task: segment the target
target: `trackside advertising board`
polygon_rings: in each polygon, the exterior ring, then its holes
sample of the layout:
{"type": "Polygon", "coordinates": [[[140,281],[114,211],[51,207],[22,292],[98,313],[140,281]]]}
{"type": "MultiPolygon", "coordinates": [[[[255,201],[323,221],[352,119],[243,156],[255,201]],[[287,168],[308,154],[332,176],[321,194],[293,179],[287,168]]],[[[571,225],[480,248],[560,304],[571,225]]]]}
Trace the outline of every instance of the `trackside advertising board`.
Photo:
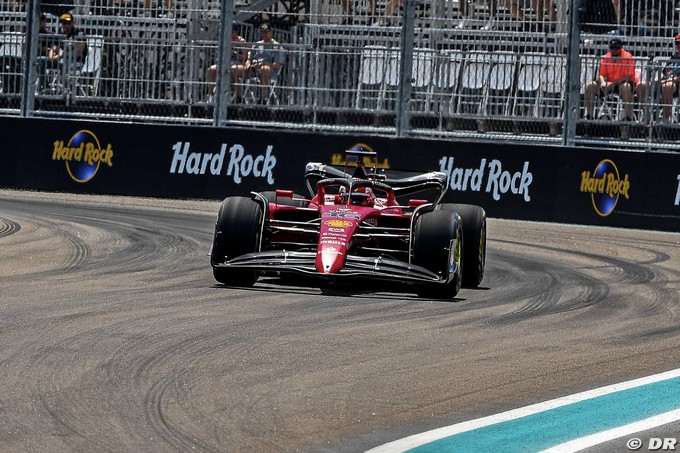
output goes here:
{"type": "Polygon", "coordinates": [[[470,143],[458,141],[403,139],[367,136],[335,135],[242,129],[108,123],[2,117],[0,123],[5,134],[0,171],[0,187],[60,192],[182,198],[221,199],[227,196],[281,188],[307,195],[303,179],[306,162],[343,163],[345,149],[360,147],[377,152],[377,158],[367,163],[381,168],[428,171],[437,169],[450,175],[450,186],[444,201],[478,204],[485,208],[490,217],[680,231],[680,154],[643,153],[612,150],[540,146],[506,143],[470,143]]]}

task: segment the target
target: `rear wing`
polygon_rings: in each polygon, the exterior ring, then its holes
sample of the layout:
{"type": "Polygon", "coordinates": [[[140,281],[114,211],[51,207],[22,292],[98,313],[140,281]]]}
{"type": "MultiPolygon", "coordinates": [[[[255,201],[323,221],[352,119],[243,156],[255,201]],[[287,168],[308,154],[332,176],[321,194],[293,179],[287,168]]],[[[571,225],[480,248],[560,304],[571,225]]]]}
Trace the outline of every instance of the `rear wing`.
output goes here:
{"type": "MultiPolygon", "coordinates": [[[[449,185],[448,175],[442,172],[437,171],[424,173],[416,173],[412,176],[402,177],[391,177],[390,171],[372,169],[372,171],[367,171],[364,177],[358,179],[374,179],[390,187],[394,192],[396,196],[404,196],[426,191],[434,191],[436,199],[432,203],[438,203],[444,195],[449,185]]],[[[356,168],[346,166],[342,169],[337,167],[315,162],[309,162],[305,168],[305,180],[310,196],[314,196],[316,192],[317,183],[322,180],[332,178],[345,178],[350,179],[355,178],[356,168]],[[352,170],[352,175],[347,171],[352,170]]],[[[393,172],[404,174],[406,172],[393,172]]]]}

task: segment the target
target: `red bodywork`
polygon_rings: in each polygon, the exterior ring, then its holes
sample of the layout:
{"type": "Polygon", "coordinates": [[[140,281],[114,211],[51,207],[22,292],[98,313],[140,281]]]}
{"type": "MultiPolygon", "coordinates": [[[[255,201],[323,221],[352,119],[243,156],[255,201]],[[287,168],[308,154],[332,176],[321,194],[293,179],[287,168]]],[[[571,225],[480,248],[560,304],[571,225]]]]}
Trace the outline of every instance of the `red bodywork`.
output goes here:
{"type": "MultiPolygon", "coordinates": [[[[287,213],[311,211],[321,220],[315,240],[317,245],[316,249],[315,268],[320,274],[336,274],[343,269],[349,251],[353,246],[365,242],[357,234],[362,223],[377,226],[386,223],[402,228],[401,241],[407,236],[410,215],[403,212],[402,207],[397,204],[393,191],[384,189],[376,189],[368,185],[352,186],[346,181],[321,182],[317,188],[317,193],[306,208],[294,207],[273,203],[269,205],[269,221],[276,223],[281,218],[288,218],[287,213]]],[[[290,191],[277,190],[277,198],[292,198],[294,194],[290,191]]],[[[287,240],[295,240],[300,241],[300,237],[295,238],[282,236],[287,240]]],[[[413,204],[425,203],[425,200],[418,200],[413,204]]],[[[308,237],[308,241],[313,239],[308,237]]]]}

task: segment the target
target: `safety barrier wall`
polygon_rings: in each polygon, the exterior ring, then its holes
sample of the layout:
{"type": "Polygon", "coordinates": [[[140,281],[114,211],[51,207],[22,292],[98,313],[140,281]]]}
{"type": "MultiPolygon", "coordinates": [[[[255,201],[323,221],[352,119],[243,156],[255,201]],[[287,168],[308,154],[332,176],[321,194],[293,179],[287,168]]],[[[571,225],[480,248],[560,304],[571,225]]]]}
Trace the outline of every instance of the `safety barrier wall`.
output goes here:
{"type": "Polygon", "coordinates": [[[451,184],[445,200],[483,205],[490,217],[680,231],[680,171],[677,154],[644,153],[615,150],[520,145],[509,143],[475,143],[451,141],[283,132],[265,132],[253,129],[188,127],[0,117],[0,128],[8,132],[3,142],[0,187],[59,192],[201,199],[221,199],[227,196],[283,188],[306,194],[303,178],[306,162],[343,163],[344,150],[359,146],[376,151],[378,158],[369,164],[391,169],[440,170],[449,174],[451,184]]]}

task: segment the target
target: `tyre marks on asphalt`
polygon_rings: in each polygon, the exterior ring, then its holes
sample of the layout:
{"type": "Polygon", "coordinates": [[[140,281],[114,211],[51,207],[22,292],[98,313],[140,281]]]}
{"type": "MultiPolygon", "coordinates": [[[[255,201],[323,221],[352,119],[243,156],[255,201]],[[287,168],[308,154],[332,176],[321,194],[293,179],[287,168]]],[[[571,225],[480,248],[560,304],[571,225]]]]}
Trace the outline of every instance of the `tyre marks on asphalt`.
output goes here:
{"type": "Polygon", "coordinates": [[[633,309],[644,315],[672,309],[678,298],[677,272],[670,271],[665,264],[669,262],[671,256],[663,251],[665,247],[677,247],[679,242],[655,241],[654,234],[650,232],[651,247],[640,246],[639,240],[626,238],[626,230],[602,229],[601,234],[589,241],[589,248],[585,249],[575,240],[572,232],[556,232],[554,226],[545,225],[545,231],[537,232],[519,240],[513,240],[515,223],[511,222],[494,233],[493,246],[489,253],[488,266],[484,284],[494,287],[501,285],[506,289],[507,298],[500,302],[508,305],[509,312],[494,321],[502,323],[511,323],[537,316],[586,309],[595,304],[621,300],[627,305],[626,293],[622,288],[633,286],[643,286],[649,295],[638,302],[633,309]],[[513,300],[525,300],[521,307],[512,308],[513,300]]]}
{"type": "MultiPolygon", "coordinates": [[[[148,446],[149,438],[157,437],[161,445],[174,445],[177,450],[218,451],[181,430],[188,422],[175,420],[162,409],[180,399],[183,405],[191,406],[189,398],[183,398],[175,391],[192,380],[173,368],[179,363],[188,370],[193,366],[192,355],[183,354],[198,339],[192,338],[168,345],[145,362],[134,362],[133,376],[143,382],[107,378],[111,365],[119,360],[139,358],[139,350],[154,344],[154,334],[160,342],[174,326],[156,326],[163,293],[198,284],[208,287],[209,278],[207,254],[211,221],[205,219],[206,232],[196,230],[197,218],[176,219],[177,211],[159,212],[108,207],[55,206],[51,203],[30,200],[8,205],[14,220],[0,223],[2,238],[12,243],[3,243],[3,254],[15,262],[33,261],[37,266],[22,266],[22,275],[13,275],[15,284],[22,279],[28,286],[42,282],[65,282],[79,294],[71,294],[79,301],[67,303],[71,295],[47,290],[45,303],[38,307],[16,307],[13,325],[14,337],[23,344],[20,355],[11,360],[13,364],[22,357],[22,373],[33,378],[24,383],[29,394],[39,395],[27,410],[45,417],[47,431],[43,436],[66,439],[69,446],[87,445],[86,449],[105,451],[118,440],[138,431],[135,426],[115,425],[103,434],[101,421],[107,419],[126,420],[129,414],[139,412],[140,395],[128,390],[139,385],[146,390],[143,409],[150,429],[140,430],[151,435],[147,438],[127,440],[131,446],[138,442],[148,446]],[[140,322],[145,323],[144,333],[131,342],[129,330],[138,321],[130,318],[140,313],[135,298],[151,292],[156,287],[158,302],[140,322]],[[72,367],[76,363],[96,363],[112,349],[116,351],[107,365],[81,369],[72,367]],[[22,338],[20,331],[29,328],[41,334],[22,338]],[[205,285],[193,274],[192,269],[205,275],[205,285]],[[103,323],[106,327],[88,328],[103,323]],[[97,285],[89,285],[91,281],[103,282],[97,285]],[[117,395],[117,401],[111,401],[111,395],[117,395]],[[88,439],[82,445],[78,439],[88,439]]],[[[209,349],[213,334],[197,341],[209,349]]],[[[17,292],[10,297],[17,301],[25,298],[22,293],[17,292]]],[[[209,425],[208,417],[204,417],[205,426],[209,425]]],[[[9,330],[2,328],[6,338],[9,330]]]]}
{"type": "Polygon", "coordinates": [[[20,224],[17,223],[9,219],[4,218],[0,218],[0,239],[4,237],[9,236],[18,232],[21,228],[20,224]]]}
{"type": "MultiPolygon", "coordinates": [[[[596,345],[624,340],[614,335],[604,337],[576,322],[573,337],[561,338],[554,333],[577,316],[586,318],[594,313],[616,325],[611,330],[625,333],[637,311],[662,312],[669,307],[678,279],[669,269],[662,240],[649,251],[632,242],[618,252],[615,241],[603,231],[604,240],[583,251],[572,235],[550,231],[559,228],[522,224],[526,230],[505,236],[514,224],[490,219],[488,270],[481,290],[464,289],[454,301],[422,300],[409,293],[355,289],[322,292],[317,288],[264,278],[252,289],[239,289],[214,285],[206,255],[215,214],[125,209],[99,202],[85,208],[79,205],[56,208],[40,204],[12,208],[22,232],[3,238],[2,254],[10,257],[4,242],[26,242],[42,260],[51,254],[59,257],[47,269],[55,272],[43,300],[33,295],[41,285],[36,272],[12,288],[16,302],[7,305],[0,325],[6,347],[0,349],[0,381],[7,383],[5,429],[0,438],[8,449],[126,450],[231,451],[307,451],[303,447],[345,436],[356,437],[391,426],[442,414],[489,409],[491,399],[515,403],[523,392],[534,392],[545,379],[550,392],[564,384],[563,376],[582,364],[581,359],[555,370],[562,349],[585,356],[596,345]],[[642,287],[652,298],[661,295],[669,302],[625,302],[624,294],[638,294],[642,287]],[[637,276],[632,287],[625,280],[638,265],[650,271],[637,276]],[[72,295],[76,299],[54,304],[52,293],[72,295]],[[90,254],[82,261],[80,246],[66,240],[83,241],[90,254]],[[59,268],[65,261],[74,264],[68,272],[59,268]],[[569,316],[540,316],[562,310],[569,316]],[[582,335],[589,339],[580,350],[582,335]],[[538,360],[546,365],[532,369],[538,360]]],[[[673,335],[674,324],[667,319],[648,335],[673,335]]],[[[603,361],[596,369],[611,370],[617,363],[603,361]]],[[[589,374],[586,365],[572,374],[589,374]]],[[[361,451],[359,446],[332,451],[361,451]]]]}
{"type": "MultiPolygon", "coordinates": [[[[101,213],[76,206],[68,210],[58,207],[53,207],[54,213],[47,218],[46,214],[50,212],[50,204],[31,201],[15,207],[17,220],[4,229],[17,233],[23,224],[22,233],[12,235],[13,253],[27,255],[35,264],[27,278],[63,276],[67,279],[76,271],[94,276],[110,275],[112,281],[114,276],[128,273],[139,276],[144,281],[145,272],[154,272],[164,267],[171,276],[179,258],[186,261],[193,257],[192,268],[197,270],[205,267],[209,238],[206,229],[205,242],[194,239],[196,231],[191,231],[173,219],[174,213],[149,213],[120,210],[120,215],[106,213],[116,208],[102,208],[101,213]],[[164,223],[167,227],[159,228],[164,223]]],[[[146,279],[142,284],[156,279],[146,279]]]]}
{"type": "MultiPolygon", "coordinates": [[[[596,278],[538,258],[532,254],[518,255],[514,253],[496,252],[500,262],[512,269],[515,281],[508,285],[507,294],[508,307],[512,310],[505,315],[495,318],[493,322],[501,324],[518,322],[532,317],[565,312],[582,309],[602,301],[606,298],[609,292],[609,287],[596,278]],[[511,308],[518,301],[522,301],[522,305],[516,308],[511,308]]],[[[493,268],[488,272],[493,275],[493,268]]]]}

